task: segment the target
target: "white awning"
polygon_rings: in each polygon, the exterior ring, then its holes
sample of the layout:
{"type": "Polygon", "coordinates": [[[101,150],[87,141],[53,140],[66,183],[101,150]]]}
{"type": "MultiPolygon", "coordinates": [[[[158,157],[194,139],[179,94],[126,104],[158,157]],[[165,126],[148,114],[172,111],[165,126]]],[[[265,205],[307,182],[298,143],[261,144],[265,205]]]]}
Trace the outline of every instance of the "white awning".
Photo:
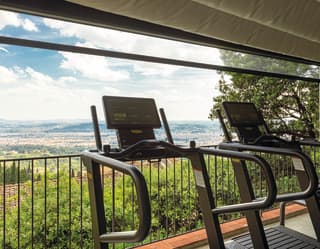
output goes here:
{"type": "Polygon", "coordinates": [[[320,18],[320,0],[133,0],[94,0],[90,1],[84,0],[69,0],[67,1],[100,10],[157,24],[178,29],[192,33],[265,50],[302,58],[320,62],[320,34],[319,30],[320,18]]]}

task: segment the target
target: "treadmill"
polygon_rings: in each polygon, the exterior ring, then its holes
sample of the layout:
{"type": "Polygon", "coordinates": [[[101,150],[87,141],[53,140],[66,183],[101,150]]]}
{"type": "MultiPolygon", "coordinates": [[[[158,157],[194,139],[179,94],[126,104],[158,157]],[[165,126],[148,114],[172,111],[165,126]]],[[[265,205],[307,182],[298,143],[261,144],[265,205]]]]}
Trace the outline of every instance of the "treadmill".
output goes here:
{"type": "Polygon", "coordinates": [[[190,160],[199,197],[200,207],[203,215],[207,233],[210,249],[239,248],[233,240],[224,244],[219,222],[218,215],[226,213],[253,210],[258,213],[262,209],[269,207],[274,203],[276,195],[275,181],[269,164],[261,157],[240,152],[196,147],[195,142],[190,142],[190,146],[185,147],[174,145],[170,131],[163,109],[160,112],[166,131],[168,141],[160,141],[155,139],[154,129],[162,126],[154,100],[149,98],[133,98],[113,96],[103,96],[104,111],[108,128],[116,129],[118,141],[118,148],[112,148],[108,145],[102,145],[97,116],[95,106],[91,107],[92,116],[95,134],[97,149],[83,152],[82,157],[88,172],[88,181],[93,231],[94,249],[107,249],[109,244],[115,242],[135,242],[142,241],[148,234],[151,223],[151,209],[145,179],[138,169],[125,162],[135,160],[151,160],[174,157],[184,157],[190,160]],[[229,158],[238,161],[242,161],[244,165],[239,170],[246,170],[245,161],[251,161],[260,166],[266,178],[268,194],[264,199],[253,199],[240,204],[216,207],[203,154],[209,154],[229,158]],[[104,210],[100,169],[101,166],[118,170],[132,177],[136,187],[138,202],[139,224],[138,229],[134,231],[111,232],[107,229],[104,210]]]}
{"type": "MultiPolygon", "coordinates": [[[[284,202],[293,201],[301,199],[305,200],[306,206],[308,210],[317,239],[314,239],[307,236],[291,230],[281,225],[277,227],[265,230],[265,234],[270,248],[320,248],[320,203],[317,197],[318,179],[314,166],[310,158],[306,154],[302,152],[301,145],[298,141],[288,141],[275,136],[271,135],[267,126],[262,116],[258,111],[253,103],[243,102],[223,102],[223,108],[230,127],[235,129],[239,141],[233,141],[226,125],[219,110],[217,110],[217,115],[220,121],[227,141],[220,144],[218,148],[239,151],[246,151],[268,153],[273,154],[290,156],[292,160],[297,179],[302,190],[301,192],[278,195],[276,199],[279,202],[284,202]]],[[[248,236],[243,236],[236,239],[241,245],[251,245],[255,239],[248,236]]],[[[254,222],[257,220],[254,218],[250,218],[254,222]]],[[[250,216],[252,212],[245,214],[250,216]]],[[[248,224],[250,230],[250,220],[248,224]]]]}

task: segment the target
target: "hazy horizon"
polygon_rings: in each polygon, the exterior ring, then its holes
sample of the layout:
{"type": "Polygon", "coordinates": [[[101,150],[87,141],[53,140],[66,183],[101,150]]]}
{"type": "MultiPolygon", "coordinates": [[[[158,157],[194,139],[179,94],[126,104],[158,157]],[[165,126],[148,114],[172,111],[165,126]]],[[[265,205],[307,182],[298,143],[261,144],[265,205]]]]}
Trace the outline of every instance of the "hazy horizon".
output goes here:
{"type": "MultiPolygon", "coordinates": [[[[92,124],[89,120],[84,122],[29,122],[8,122],[2,121],[0,128],[0,146],[6,150],[19,150],[23,151],[28,149],[32,150],[35,148],[41,149],[41,146],[56,148],[73,148],[68,151],[79,152],[86,148],[95,148],[95,142],[92,124]]],[[[222,140],[220,126],[218,121],[204,120],[206,121],[169,121],[171,132],[175,142],[179,144],[187,144],[192,140],[203,145],[215,144],[222,140]]],[[[107,129],[104,121],[100,121],[100,129],[103,142],[117,147],[117,138],[115,129],[107,129]]],[[[165,132],[163,128],[155,129],[156,138],[161,140],[166,139],[165,132]]]]}

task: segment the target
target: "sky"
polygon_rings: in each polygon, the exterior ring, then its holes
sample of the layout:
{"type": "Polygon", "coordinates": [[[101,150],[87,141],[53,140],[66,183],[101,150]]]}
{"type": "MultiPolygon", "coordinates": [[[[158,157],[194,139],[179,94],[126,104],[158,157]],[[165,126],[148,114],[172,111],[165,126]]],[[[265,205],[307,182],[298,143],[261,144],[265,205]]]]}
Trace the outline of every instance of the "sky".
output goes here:
{"type": "MultiPolygon", "coordinates": [[[[158,108],[163,107],[169,120],[207,120],[212,104],[212,98],[218,94],[218,82],[220,77],[216,71],[166,65],[70,53],[0,44],[0,119],[17,120],[33,120],[90,119],[89,105],[97,105],[98,115],[102,120],[102,95],[145,97],[155,98],[158,108]]],[[[177,59],[218,64],[222,65],[218,49],[209,48],[112,30],[76,24],[0,10],[0,35],[80,46],[156,56],[177,59]]]]}

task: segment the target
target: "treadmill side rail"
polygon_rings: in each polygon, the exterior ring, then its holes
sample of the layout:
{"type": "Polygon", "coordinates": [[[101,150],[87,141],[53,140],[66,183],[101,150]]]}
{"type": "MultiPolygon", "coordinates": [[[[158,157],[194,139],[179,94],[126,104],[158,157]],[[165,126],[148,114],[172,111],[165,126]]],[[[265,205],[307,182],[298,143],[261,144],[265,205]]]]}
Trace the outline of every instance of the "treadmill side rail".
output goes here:
{"type": "Polygon", "coordinates": [[[82,159],[88,171],[88,180],[92,218],[94,246],[95,249],[103,249],[108,247],[106,243],[119,242],[135,242],[142,241],[149,233],[151,222],[151,210],[147,185],[143,176],[139,170],[136,167],[114,159],[106,157],[97,153],[87,152],[82,152],[82,159]],[[107,233],[106,222],[104,212],[103,198],[101,184],[100,166],[107,167],[123,173],[131,177],[136,188],[138,208],[139,225],[136,231],[115,232],[107,233]]]}
{"type": "Polygon", "coordinates": [[[223,149],[241,151],[248,151],[259,152],[289,156],[293,158],[301,160],[302,165],[305,171],[301,171],[301,174],[306,175],[309,180],[306,187],[302,191],[294,193],[282,194],[277,196],[276,201],[291,201],[301,199],[306,199],[314,195],[318,187],[318,177],[314,166],[311,160],[307,155],[300,151],[290,150],[289,149],[277,148],[262,146],[250,145],[235,143],[219,143],[219,148],[223,149]]]}
{"type": "MultiPolygon", "coordinates": [[[[272,205],[275,200],[277,188],[270,166],[265,160],[257,156],[234,151],[228,151],[215,149],[199,148],[199,153],[188,157],[191,161],[195,177],[196,184],[199,197],[200,206],[203,216],[208,238],[209,247],[213,249],[218,248],[220,249],[225,248],[222,238],[218,216],[221,213],[243,211],[249,214],[251,223],[250,225],[252,229],[250,231],[255,231],[250,234],[254,237],[254,248],[258,248],[265,249],[269,248],[265,237],[262,223],[259,214],[259,209],[272,205]],[[234,167],[239,170],[236,178],[241,178],[239,188],[244,192],[249,193],[253,193],[252,189],[252,185],[248,176],[248,173],[245,161],[252,161],[258,164],[262,168],[266,175],[268,190],[268,197],[261,201],[256,201],[256,200],[253,194],[248,197],[242,198],[243,203],[220,207],[216,207],[209,179],[208,173],[204,159],[204,154],[207,154],[230,158],[241,163],[240,167],[234,167]],[[252,213],[256,213],[254,217],[250,217],[252,213]],[[200,171],[202,175],[200,176],[200,171]]],[[[244,248],[240,246],[233,244],[231,248],[244,248]]],[[[227,248],[230,248],[231,244],[227,243],[227,248]]]]}

